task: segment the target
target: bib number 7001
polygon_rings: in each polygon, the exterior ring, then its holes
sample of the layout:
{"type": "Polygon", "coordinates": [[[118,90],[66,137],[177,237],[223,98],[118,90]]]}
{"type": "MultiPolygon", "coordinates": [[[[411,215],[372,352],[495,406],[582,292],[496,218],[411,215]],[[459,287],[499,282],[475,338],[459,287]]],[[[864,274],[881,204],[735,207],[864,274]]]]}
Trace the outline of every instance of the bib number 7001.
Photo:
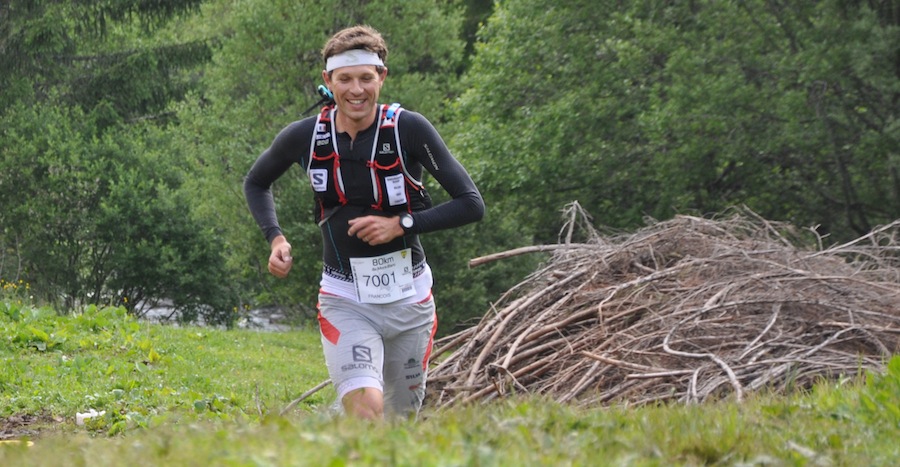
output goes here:
{"type": "Polygon", "coordinates": [[[392,272],[390,273],[386,273],[371,275],[363,275],[362,278],[365,282],[364,287],[376,287],[389,286],[397,282],[396,274],[392,272]]]}
{"type": "Polygon", "coordinates": [[[364,303],[383,304],[392,302],[415,295],[416,291],[413,284],[412,261],[411,249],[406,249],[376,257],[362,258],[351,258],[350,261],[359,302],[364,303]]]}

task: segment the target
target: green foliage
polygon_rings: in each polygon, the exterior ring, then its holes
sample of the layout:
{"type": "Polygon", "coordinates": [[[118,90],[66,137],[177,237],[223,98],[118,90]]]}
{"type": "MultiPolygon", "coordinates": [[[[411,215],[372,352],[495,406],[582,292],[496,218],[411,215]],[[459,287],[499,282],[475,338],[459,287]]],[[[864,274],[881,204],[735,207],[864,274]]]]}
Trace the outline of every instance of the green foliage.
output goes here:
{"type": "Polygon", "coordinates": [[[896,97],[900,92],[896,48],[900,26],[895,15],[880,15],[866,4],[828,1],[788,9],[762,2],[615,3],[514,0],[500,3],[481,33],[476,56],[464,80],[465,93],[457,100],[453,142],[469,166],[474,166],[488,198],[499,200],[501,210],[519,220],[521,232],[539,242],[555,241],[556,209],[576,199],[604,225],[627,228],[642,225],[644,215],[662,219],[679,212],[707,214],[735,204],[745,204],[766,217],[819,227],[841,240],[867,232],[872,226],[899,217],[896,183],[897,112],[896,97]]]}
{"type": "Polygon", "coordinates": [[[888,363],[886,373],[881,375],[871,374],[867,375],[866,389],[860,393],[856,414],[866,422],[894,428],[900,426],[900,357],[894,356],[888,363]]]}
{"type": "MultiPolygon", "coordinates": [[[[7,280],[0,276],[0,299],[19,305],[31,305],[33,301],[33,297],[31,294],[31,284],[26,282],[22,279],[17,279],[7,280]]],[[[3,264],[0,264],[0,271],[2,271],[3,264]]]]}
{"type": "Polygon", "coordinates": [[[178,99],[191,85],[191,78],[185,71],[209,59],[209,46],[202,41],[194,41],[182,44],[160,44],[146,40],[146,36],[173,18],[196,10],[202,0],[184,0],[161,2],[133,1],[54,2],[46,1],[6,3],[0,30],[0,85],[4,90],[0,103],[2,109],[17,101],[31,102],[44,100],[52,93],[63,103],[84,108],[88,111],[103,102],[110,103],[119,116],[126,119],[157,118],[173,97],[178,99]]]}
{"type": "Polygon", "coordinates": [[[0,133],[0,200],[5,208],[0,215],[0,248],[0,272],[30,279],[40,300],[70,309],[81,304],[122,304],[134,312],[157,300],[171,300],[187,321],[201,315],[209,322],[229,324],[234,318],[235,295],[225,286],[224,261],[214,231],[201,225],[194,216],[194,196],[182,189],[188,166],[170,150],[169,138],[158,125],[170,121],[168,107],[197,84],[190,72],[211,56],[206,40],[160,43],[149,34],[174,17],[195,10],[198,0],[165,2],[32,2],[5,5],[0,33],[0,62],[9,65],[0,70],[0,83],[8,84],[10,92],[4,91],[0,117],[5,129],[0,133]]]}
{"type": "MultiPolygon", "coordinates": [[[[17,306],[10,302],[4,301],[0,303],[0,325],[5,337],[3,350],[10,352],[28,350],[43,352],[50,351],[74,351],[84,348],[110,351],[119,348],[114,341],[121,333],[133,333],[139,329],[138,323],[127,317],[125,309],[120,307],[87,307],[84,312],[69,317],[61,316],[52,309],[47,307],[17,306]],[[92,337],[86,340],[78,334],[91,333],[92,337]]],[[[133,338],[128,337],[125,342],[133,342],[133,338]]]]}
{"type": "Polygon", "coordinates": [[[19,275],[28,279],[38,300],[71,308],[83,304],[124,304],[131,310],[148,300],[171,299],[188,320],[202,313],[209,323],[230,323],[235,302],[226,286],[221,253],[215,246],[214,233],[204,227],[191,215],[193,199],[179,189],[185,174],[182,163],[169,157],[163,150],[165,139],[155,127],[102,131],[96,121],[103,118],[103,106],[88,115],[80,110],[41,104],[30,107],[16,106],[0,117],[7,131],[0,133],[0,145],[6,148],[0,161],[0,202],[5,208],[0,214],[4,231],[0,238],[13,254],[2,266],[11,267],[13,258],[19,275]]]}
{"type": "Polygon", "coordinates": [[[640,198],[641,187],[633,183],[644,171],[640,160],[643,156],[624,142],[639,142],[637,128],[630,125],[641,108],[644,91],[631,80],[637,70],[628,69],[615,58],[621,53],[632,53],[625,42],[613,36],[623,28],[614,19],[617,12],[579,2],[556,3],[526,0],[500,4],[482,32],[473,64],[465,78],[466,92],[457,100],[452,142],[466,166],[471,167],[492,211],[503,213],[494,220],[513,218],[518,225],[518,240],[544,242],[555,241],[560,222],[557,210],[575,198],[606,223],[618,224],[635,218],[630,203],[606,200],[640,198]]]}
{"type": "Polygon", "coordinates": [[[898,37],[900,24],[881,24],[875,13],[863,5],[849,7],[841,2],[824,2],[789,11],[775,11],[754,2],[735,4],[719,3],[698,9],[689,28],[683,28],[670,42],[673,46],[663,72],[668,84],[654,96],[654,145],[661,174],[683,174],[667,186],[681,190],[681,202],[666,190],[673,206],[695,206],[713,212],[730,203],[743,202],[770,218],[786,219],[804,225],[822,225],[821,230],[845,239],[868,232],[875,225],[896,218],[897,199],[891,188],[895,183],[891,167],[897,141],[896,110],[884,100],[900,92],[897,82],[895,46],[886,46],[884,36],[898,37]],[[877,117],[866,110],[874,107],[882,110],[877,117]]]}

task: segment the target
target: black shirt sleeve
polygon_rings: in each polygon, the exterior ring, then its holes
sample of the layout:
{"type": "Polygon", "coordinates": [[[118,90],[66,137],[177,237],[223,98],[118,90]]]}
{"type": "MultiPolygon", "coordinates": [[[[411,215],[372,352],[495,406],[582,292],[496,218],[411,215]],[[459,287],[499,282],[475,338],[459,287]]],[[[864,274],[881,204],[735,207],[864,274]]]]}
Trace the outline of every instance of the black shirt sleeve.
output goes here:
{"type": "Polygon", "coordinates": [[[266,238],[270,243],[274,238],[283,233],[280,227],[275,210],[275,205],[270,186],[295,163],[300,164],[305,170],[304,162],[308,156],[315,122],[315,116],[291,124],[284,128],[276,137],[271,145],[257,159],[245,177],[243,187],[246,200],[250,211],[266,238]]]}
{"type": "Polygon", "coordinates": [[[409,160],[417,163],[424,167],[449,195],[452,199],[430,208],[412,213],[415,223],[412,233],[425,233],[459,226],[478,221],[484,216],[485,206],[481,195],[467,171],[451,153],[445,143],[431,123],[422,115],[412,111],[404,110],[399,116],[399,127],[401,142],[409,160]]]}

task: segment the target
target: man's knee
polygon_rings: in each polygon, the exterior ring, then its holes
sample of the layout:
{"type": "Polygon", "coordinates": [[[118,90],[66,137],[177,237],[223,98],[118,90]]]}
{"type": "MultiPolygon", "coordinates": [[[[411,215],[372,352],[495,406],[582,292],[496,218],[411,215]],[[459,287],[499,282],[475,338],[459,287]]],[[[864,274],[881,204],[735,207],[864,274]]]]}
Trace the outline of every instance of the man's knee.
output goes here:
{"type": "Polygon", "coordinates": [[[372,420],[379,420],[384,418],[384,400],[382,391],[375,388],[363,387],[348,392],[342,399],[342,403],[347,414],[358,418],[372,420]]]}

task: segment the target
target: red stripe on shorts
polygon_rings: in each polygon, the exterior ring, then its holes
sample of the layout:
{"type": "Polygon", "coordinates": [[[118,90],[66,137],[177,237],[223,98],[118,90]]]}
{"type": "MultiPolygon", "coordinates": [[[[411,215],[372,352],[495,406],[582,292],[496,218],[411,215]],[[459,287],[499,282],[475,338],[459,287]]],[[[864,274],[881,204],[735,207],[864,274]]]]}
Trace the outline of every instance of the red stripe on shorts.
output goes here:
{"type": "Polygon", "coordinates": [[[325,318],[319,312],[317,317],[320,325],[320,330],[323,336],[330,342],[336,346],[340,336],[340,331],[335,327],[325,318]]]}
{"type": "Polygon", "coordinates": [[[438,326],[438,320],[435,312],[434,318],[433,325],[430,336],[427,349],[423,361],[423,371],[426,371],[431,352],[433,347],[434,339],[438,326]]]}

